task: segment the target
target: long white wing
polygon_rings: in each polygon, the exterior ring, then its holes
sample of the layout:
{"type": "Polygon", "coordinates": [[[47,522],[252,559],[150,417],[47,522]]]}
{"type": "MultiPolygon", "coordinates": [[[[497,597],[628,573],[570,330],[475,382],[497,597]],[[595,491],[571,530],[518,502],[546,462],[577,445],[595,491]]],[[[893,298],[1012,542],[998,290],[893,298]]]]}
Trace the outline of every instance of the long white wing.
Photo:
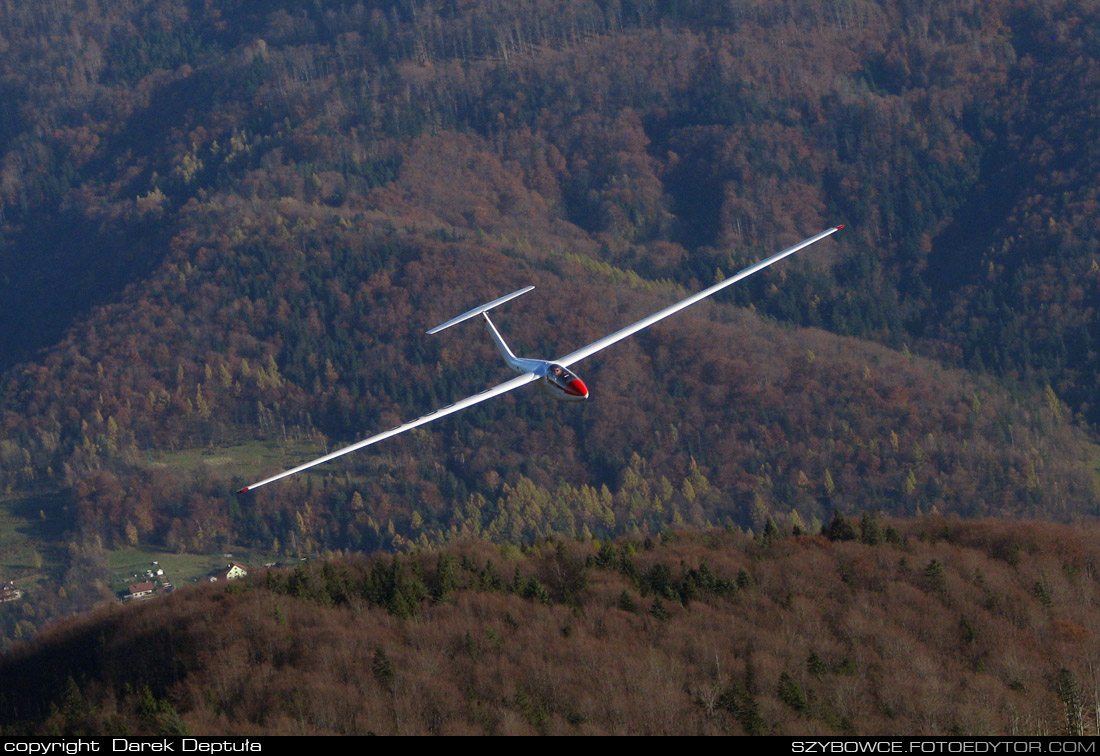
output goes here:
{"type": "Polygon", "coordinates": [[[406,423],[303,464],[296,467],[240,489],[237,493],[243,493],[323,463],[438,419],[445,416],[503,394],[538,380],[538,376],[531,374],[524,374],[506,382],[406,423]]]}
{"type": "Polygon", "coordinates": [[[842,229],[844,225],[838,225],[809,238],[741,271],[737,274],[633,324],[571,353],[556,361],[559,365],[567,367],[600,351],[688,307],[800,250],[813,244],[842,229]]]}

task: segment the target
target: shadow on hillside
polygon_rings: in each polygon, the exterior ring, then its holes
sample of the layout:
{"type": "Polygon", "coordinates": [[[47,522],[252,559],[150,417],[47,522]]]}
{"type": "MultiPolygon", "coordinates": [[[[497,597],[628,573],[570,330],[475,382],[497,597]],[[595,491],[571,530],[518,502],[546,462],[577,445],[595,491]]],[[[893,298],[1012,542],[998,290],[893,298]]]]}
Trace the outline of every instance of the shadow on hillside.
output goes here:
{"type": "Polygon", "coordinates": [[[112,300],[129,284],[138,280],[159,262],[165,248],[162,229],[145,223],[123,229],[105,228],[71,211],[60,215],[45,214],[27,223],[24,230],[10,238],[0,257],[0,372],[33,357],[35,353],[58,342],[69,328],[96,306],[112,300]]]}
{"type": "Polygon", "coordinates": [[[36,538],[53,540],[61,537],[69,525],[63,522],[59,510],[64,505],[63,496],[55,491],[28,494],[10,502],[7,507],[13,516],[34,522],[20,530],[36,538]]]}

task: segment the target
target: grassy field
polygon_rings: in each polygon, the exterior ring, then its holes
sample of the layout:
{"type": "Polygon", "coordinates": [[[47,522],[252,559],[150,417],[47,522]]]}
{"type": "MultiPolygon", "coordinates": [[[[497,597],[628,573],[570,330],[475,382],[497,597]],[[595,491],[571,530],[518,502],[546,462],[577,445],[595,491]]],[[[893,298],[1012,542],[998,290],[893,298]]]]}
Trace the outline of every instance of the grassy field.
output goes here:
{"type": "Polygon", "coordinates": [[[0,580],[18,580],[36,574],[57,564],[60,557],[61,540],[64,530],[64,520],[58,513],[62,504],[60,491],[55,490],[45,490],[33,492],[16,492],[0,496],[0,580]]]}
{"type": "Polygon", "coordinates": [[[147,461],[153,465],[190,470],[205,469],[222,473],[228,477],[239,476],[243,484],[251,482],[260,476],[293,466],[326,452],[323,444],[317,441],[303,439],[277,443],[254,441],[214,448],[209,447],[185,449],[172,452],[159,451],[150,453],[147,461]]]}
{"type": "Polygon", "coordinates": [[[176,587],[195,582],[214,571],[224,568],[231,562],[237,562],[250,569],[260,569],[264,563],[276,560],[269,555],[247,549],[239,549],[217,554],[179,554],[154,548],[136,547],[109,552],[108,559],[112,582],[111,589],[117,592],[123,592],[129,585],[146,580],[145,571],[153,568],[152,563],[157,561],[165,573],[164,577],[176,587]]]}

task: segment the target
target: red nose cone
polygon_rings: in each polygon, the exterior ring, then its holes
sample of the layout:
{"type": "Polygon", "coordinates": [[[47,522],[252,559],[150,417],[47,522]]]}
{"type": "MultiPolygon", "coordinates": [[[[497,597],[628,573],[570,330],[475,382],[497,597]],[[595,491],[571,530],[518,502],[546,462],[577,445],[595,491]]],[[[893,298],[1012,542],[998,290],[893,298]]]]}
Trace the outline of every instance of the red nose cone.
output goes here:
{"type": "Polygon", "coordinates": [[[589,392],[585,384],[578,378],[574,378],[568,385],[566,392],[571,395],[587,398],[589,392]]]}

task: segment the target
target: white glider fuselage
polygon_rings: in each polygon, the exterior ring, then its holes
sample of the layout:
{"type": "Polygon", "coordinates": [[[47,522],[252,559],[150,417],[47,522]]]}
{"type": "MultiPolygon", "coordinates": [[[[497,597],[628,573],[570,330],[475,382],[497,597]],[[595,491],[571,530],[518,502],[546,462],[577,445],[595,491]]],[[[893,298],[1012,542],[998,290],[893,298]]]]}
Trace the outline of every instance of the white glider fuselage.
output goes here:
{"type": "MultiPolygon", "coordinates": [[[[558,400],[575,402],[587,400],[589,394],[586,384],[559,364],[544,360],[516,357],[500,335],[486,312],[483,310],[482,314],[497,346],[506,363],[517,373],[535,375],[541,379],[540,385],[547,394],[558,400]]],[[[435,328],[429,333],[437,332],[435,328]]],[[[519,293],[531,290],[529,288],[519,293]]]]}

